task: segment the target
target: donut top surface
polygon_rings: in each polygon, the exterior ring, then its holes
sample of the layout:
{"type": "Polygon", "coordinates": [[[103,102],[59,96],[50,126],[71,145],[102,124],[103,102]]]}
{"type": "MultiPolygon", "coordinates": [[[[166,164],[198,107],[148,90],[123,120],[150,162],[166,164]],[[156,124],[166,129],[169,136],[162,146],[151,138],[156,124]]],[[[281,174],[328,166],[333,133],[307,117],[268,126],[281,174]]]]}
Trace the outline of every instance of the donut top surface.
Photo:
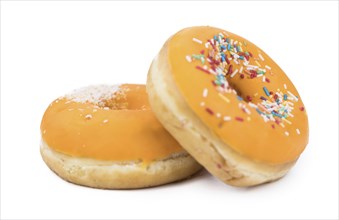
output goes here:
{"type": "Polygon", "coordinates": [[[145,163],[160,159],[164,159],[172,154],[185,152],[173,137],[165,130],[155,117],[150,108],[144,85],[124,84],[120,86],[93,86],[77,90],[52,102],[45,112],[41,124],[41,130],[42,138],[50,147],[58,152],[72,156],[102,160],[117,161],[141,161],[145,163]]]}
{"type": "Polygon", "coordinates": [[[194,27],[185,29],[172,36],[168,42],[168,56],[170,68],[175,82],[180,92],[189,106],[208,127],[229,146],[237,152],[254,160],[274,164],[281,164],[296,160],[305,148],[308,142],[308,120],[305,108],[297,90],[283,71],[265,52],[249,41],[232,33],[219,29],[207,26],[205,27],[194,27]]]}

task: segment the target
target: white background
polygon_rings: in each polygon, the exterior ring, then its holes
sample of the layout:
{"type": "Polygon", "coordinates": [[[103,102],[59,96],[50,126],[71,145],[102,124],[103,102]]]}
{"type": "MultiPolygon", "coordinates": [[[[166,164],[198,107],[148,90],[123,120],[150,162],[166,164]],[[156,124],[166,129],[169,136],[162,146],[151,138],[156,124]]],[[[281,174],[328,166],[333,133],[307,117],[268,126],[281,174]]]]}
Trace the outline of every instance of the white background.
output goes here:
{"type": "Polygon", "coordinates": [[[338,218],[338,23],[338,2],[215,2],[89,2],[64,2],[1,2],[1,218],[45,218],[146,218],[257,218],[300,218],[315,219],[338,218]],[[150,189],[123,191],[100,190],[77,186],[63,181],[48,169],[39,155],[40,121],[45,109],[52,100],[73,89],[91,84],[102,83],[112,84],[121,82],[144,83],[150,63],[167,38],[182,28],[196,25],[208,25],[220,27],[245,37],[261,47],[282,67],[295,84],[304,100],[309,116],[310,130],[309,144],[296,165],[286,177],[274,183],[247,189],[236,188],[225,185],[204,171],[191,180],[150,189]]]}

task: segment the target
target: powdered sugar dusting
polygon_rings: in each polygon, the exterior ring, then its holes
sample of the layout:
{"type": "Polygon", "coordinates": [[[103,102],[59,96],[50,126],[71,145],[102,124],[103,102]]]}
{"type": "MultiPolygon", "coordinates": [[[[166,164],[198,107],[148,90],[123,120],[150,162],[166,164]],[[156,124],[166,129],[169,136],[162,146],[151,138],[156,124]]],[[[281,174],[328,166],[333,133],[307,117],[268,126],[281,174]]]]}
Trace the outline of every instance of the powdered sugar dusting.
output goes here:
{"type": "Polygon", "coordinates": [[[66,98],[73,101],[81,103],[92,103],[99,106],[103,106],[105,103],[105,101],[109,100],[114,98],[117,92],[121,92],[120,85],[118,84],[116,85],[94,85],[77,89],[65,95],[65,99],[66,98]]]}

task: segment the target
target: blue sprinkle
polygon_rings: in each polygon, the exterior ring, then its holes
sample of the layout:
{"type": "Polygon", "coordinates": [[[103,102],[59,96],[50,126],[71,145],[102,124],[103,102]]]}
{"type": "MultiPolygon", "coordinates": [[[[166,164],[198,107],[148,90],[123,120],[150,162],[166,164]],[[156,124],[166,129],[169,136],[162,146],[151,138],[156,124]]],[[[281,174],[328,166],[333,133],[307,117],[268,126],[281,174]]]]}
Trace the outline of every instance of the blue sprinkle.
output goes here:
{"type": "Polygon", "coordinates": [[[237,50],[240,51],[240,46],[237,46],[237,50]]]}
{"type": "Polygon", "coordinates": [[[274,112],[272,112],[272,114],[280,118],[284,117],[280,114],[275,112],[274,112]]]}
{"type": "Polygon", "coordinates": [[[239,59],[244,60],[244,56],[240,56],[239,59]]]}
{"type": "Polygon", "coordinates": [[[266,95],[269,96],[270,96],[270,94],[267,88],[265,87],[263,87],[263,89],[266,95]]]}
{"type": "Polygon", "coordinates": [[[226,38],[226,42],[229,43],[230,41],[230,39],[228,38],[226,38]]]}
{"type": "Polygon", "coordinates": [[[256,110],[259,114],[263,114],[262,110],[261,112],[257,107],[256,110]]]}
{"type": "Polygon", "coordinates": [[[224,50],[226,50],[226,46],[225,45],[221,45],[221,48],[224,50]]]}
{"type": "Polygon", "coordinates": [[[214,39],[214,40],[219,42],[219,40],[215,34],[214,39]]]}
{"type": "Polygon", "coordinates": [[[239,96],[237,96],[237,99],[241,101],[243,100],[243,98],[239,96]]]}
{"type": "Polygon", "coordinates": [[[231,48],[231,44],[228,44],[228,48],[227,48],[230,52],[231,48]]]}
{"type": "Polygon", "coordinates": [[[287,94],[284,94],[283,98],[284,96],[284,100],[287,100],[287,94]]]}
{"type": "Polygon", "coordinates": [[[221,58],[222,62],[225,62],[225,57],[223,55],[221,58]]]}

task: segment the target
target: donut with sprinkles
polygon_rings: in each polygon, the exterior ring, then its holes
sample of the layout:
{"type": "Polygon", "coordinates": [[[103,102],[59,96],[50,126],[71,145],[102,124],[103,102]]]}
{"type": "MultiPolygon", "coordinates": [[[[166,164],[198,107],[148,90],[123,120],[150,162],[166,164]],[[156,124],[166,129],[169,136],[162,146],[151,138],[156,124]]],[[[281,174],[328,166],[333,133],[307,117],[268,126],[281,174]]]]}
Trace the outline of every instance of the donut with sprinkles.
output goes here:
{"type": "Polygon", "coordinates": [[[285,175],[296,162],[308,143],[309,130],[306,110],[298,91],[284,72],[272,58],[256,45],[242,37],[222,29],[206,26],[185,28],[169,38],[153,61],[148,74],[147,88],[151,106],[157,117],[164,126],[190,154],[212,174],[227,184],[238,186],[251,186],[273,181],[285,175]]]}

